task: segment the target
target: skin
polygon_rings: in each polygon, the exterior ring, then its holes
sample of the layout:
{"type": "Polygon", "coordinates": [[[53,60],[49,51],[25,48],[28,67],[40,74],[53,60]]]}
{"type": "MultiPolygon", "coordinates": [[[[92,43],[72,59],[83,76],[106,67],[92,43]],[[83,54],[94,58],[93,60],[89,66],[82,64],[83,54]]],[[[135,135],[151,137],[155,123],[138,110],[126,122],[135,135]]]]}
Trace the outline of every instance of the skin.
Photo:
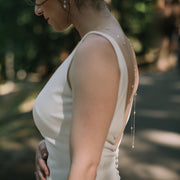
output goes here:
{"type": "MultiPolygon", "coordinates": [[[[95,34],[89,34],[84,40],[78,48],[75,54],[68,74],[70,85],[72,89],[73,106],[72,117],[72,126],[70,138],[71,165],[68,180],[95,180],[98,166],[103,148],[113,116],[116,105],[120,75],[120,73],[117,58],[113,48],[109,41],[103,37],[95,34]]],[[[40,7],[35,6],[35,14],[39,16],[43,15],[45,19],[48,19],[48,23],[53,26],[56,31],[60,32],[66,29],[69,25],[73,24],[81,36],[82,38],[88,31],[97,30],[109,34],[116,39],[118,44],[122,46],[122,40],[126,41],[124,34],[118,22],[112,15],[106,7],[98,10],[88,5],[82,7],[80,12],[73,0],[70,0],[70,16],[68,13],[57,0],[49,0],[40,7]],[[120,35],[121,38],[117,38],[117,34],[120,35]]],[[[36,168],[37,170],[36,179],[46,180],[46,176],[49,176],[50,174],[47,164],[48,153],[44,141],[41,141],[37,149],[36,158],[36,168]]],[[[126,105],[127,106],[125,118],[128,113],[133,95],[137,88],[138,77],[137,76],[134,89],[128,88],[128,96],[126,105]]],[[[135,60],[133,63],[130,59],[126,61],[129,73],[129,85],[133,80],[134,74],[135,60]]],[[[130,49],[128,45],[123,51],[130,49]]],[[[36,3],[41,3],[43,0],[40,0],[36,3]]],[[[120,135],[121,138],[122,131],[120,135]]]]}
{"type": "MultiPolygon", "coordinates": [[[[38,17],[39,16],[43,15],[46,20],[48,19],[48,23],[58,32],[60,32],[66,29],[71,24],[69,20],[68,19],[67,12],[63,9],[61,5],[58,1],[59,0],[47,0],[43,5],[39,6],[35,6],[35,13],[38,17]]],[[[42,0],[36,0],[36,3],[40,3],[44,1],[42,0]]]]}
{"type": "Polygon", "coordinates": [[[46,179],[45,177],[50,175],[49,168],[48,170],[47,164],[48,152],[46,147],[45,142],[43,139],[38,145],[36,153],[36,171],[35,175],[37,180],[42,179],[40,180],[44,180],[46,179]]]}

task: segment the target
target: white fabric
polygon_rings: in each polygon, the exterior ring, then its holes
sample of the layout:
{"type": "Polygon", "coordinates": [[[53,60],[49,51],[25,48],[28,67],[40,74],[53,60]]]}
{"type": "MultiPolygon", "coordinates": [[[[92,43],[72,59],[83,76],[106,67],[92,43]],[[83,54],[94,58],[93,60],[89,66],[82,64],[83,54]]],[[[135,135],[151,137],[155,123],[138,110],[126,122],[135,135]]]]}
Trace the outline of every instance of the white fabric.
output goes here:
{"type": "Polygon", "coordinates": [[[47,163],[50,169],[50,177],[46,178],[49,180],[67,180],[68,175],[70,166],[69,143],[69,137],[71,128],[72,118],[72,93],[70,88],[68,84],[67,77],[68,69],[74,54],[76,50],[86,36],[90,34],[97,34],[102,36],[108,39],[111,43],[116,53],[118,61],[121,74],[120,79],[118,96],[117,103],[114,115],[108,134],[103,150],[100,163],[98,167],[96,180],[120,180],[118,169],[118,149],[119,148],[115,149],[116,144],[116,140],[120,133],[123,127],[124,121],[124,117],[126,100],[128,84],[128,75],[127,68],[124,57],[117,43],[113,38],[108,35],[101,32],[95,31],[91,31],[85,35],[74,50],[58,69],[56,71],[45,86],[37,98],[34,105],[33,110],[33,114],[35,123],[45,140],[49,155],[47,163]]]}

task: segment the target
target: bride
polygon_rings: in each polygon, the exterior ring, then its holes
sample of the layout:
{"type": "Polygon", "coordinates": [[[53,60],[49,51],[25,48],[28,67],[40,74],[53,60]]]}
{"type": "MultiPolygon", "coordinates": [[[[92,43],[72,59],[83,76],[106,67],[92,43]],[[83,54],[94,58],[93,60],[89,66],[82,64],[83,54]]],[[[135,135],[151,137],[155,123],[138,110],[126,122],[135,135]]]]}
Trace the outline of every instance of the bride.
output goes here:
{"type": "Polygon", "coordinates": [[[46,180],[120,180],[118,168],[118,151],[125,127],[128,121],[134,96],[138,86],[138,70],[135,55],[133,50],[119,23],[110,12],[103,0],[37,0],[32,2],[35,6],[35,15],[44,17],[48,24],[52,26],[56,31],[61,32],[73,24],[81,37],[80,41],[72,52],[63,63],[56,71],[39,94],[35,102],[33,109],[33,114],[35,123],[42,135],[44,140],[39,143],[36,155],[36,179],[46,180]]]}

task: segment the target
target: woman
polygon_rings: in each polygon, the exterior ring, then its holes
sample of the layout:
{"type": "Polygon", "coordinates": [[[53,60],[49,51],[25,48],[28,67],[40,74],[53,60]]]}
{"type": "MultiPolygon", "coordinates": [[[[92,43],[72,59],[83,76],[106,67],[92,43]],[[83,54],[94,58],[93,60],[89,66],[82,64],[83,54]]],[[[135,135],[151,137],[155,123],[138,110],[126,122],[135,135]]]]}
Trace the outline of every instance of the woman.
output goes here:
{"type": "Polygon", "coordinates": [[[39,16],[43,15],[46,20],[57,31],[63,31],[72,24],[77,30],[82,38],[74,50],[64,62],[56,71],[36,99],[33,110],[34,119],[37,126],[45,140],[41,142],[38,148],[36,162],[37,170],[36,175],[37,179],[48,180],[120,180],[118,169],[118,150],[125,126],[128,120],[134,96],[136,92],[138,84],[138,71],[134,52],[128,40],[124,34],[118,22],[108,10],[103,0],[36,0],[35,9],[35,13],[39,16]]]}

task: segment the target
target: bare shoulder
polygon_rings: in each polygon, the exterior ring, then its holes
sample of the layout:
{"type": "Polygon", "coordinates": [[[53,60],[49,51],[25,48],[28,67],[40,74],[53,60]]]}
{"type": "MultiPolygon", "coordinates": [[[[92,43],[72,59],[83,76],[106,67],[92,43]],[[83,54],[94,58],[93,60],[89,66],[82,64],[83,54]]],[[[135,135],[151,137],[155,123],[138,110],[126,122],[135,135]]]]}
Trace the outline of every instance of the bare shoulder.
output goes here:
{"type": "Polygon", "coordinates": [[[102,36],[97,34],[89,34],[83,41],[80,45],[75,54],[75,58],[80,59],[88,59],[90,59],[86,57],[91,57],[89,58],[96,60],[98,57],[100,61],[101,59],[105,61],[109,59],[109,61],[113,62],[113,59],[116,60],[116,54],[111,43],[110,44],[109,40],[102,36]]]}
{"type": "Polygon", "coordinates": [[[77,50],[73,58],[72,64],[70,70],[70,81],[75,78],[79,73],[79,76],[83,75],[83,77],[86,73],[87,77],[89,74],[92,78],[95,74],[100,73],[105,76],[104,77],[105,79],[108,75],[114,78],[120,77],[119,76],[119,68],[116,54],[112,45],[107,38],[94,34],[89,34],[80,45],[77,50]]]}

